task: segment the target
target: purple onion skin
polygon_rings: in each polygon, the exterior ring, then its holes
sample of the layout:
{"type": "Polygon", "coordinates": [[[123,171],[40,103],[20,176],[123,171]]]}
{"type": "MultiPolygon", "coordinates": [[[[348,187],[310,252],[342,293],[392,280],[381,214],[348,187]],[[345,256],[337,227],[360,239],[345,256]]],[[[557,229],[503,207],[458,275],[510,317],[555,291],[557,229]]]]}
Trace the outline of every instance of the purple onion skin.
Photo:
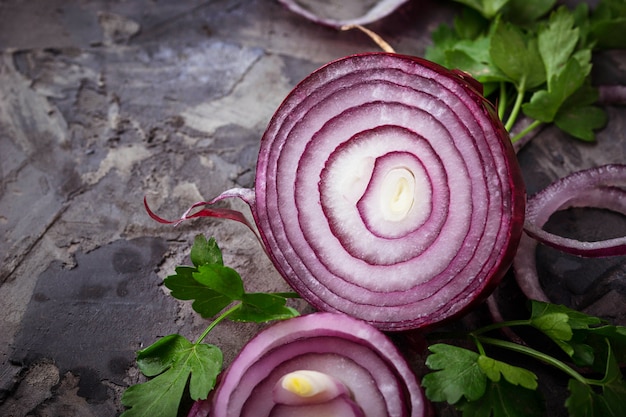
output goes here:
{"type": "MultiPolygon", "coordinates": [[[[522,234],[526,197],[525,187],[515,153],[507,132],[498,117],[494,106],[482,96],[481,85],[468,75],[459,71],[452,71],[432,62],[417,57],[386,53],[366,53],[343,58],[325,65],[297,85],[274,116],[262,140],[257,169],[255,202],[251,204],[253,216],[258,227],[262,241],[275,266],[292,287],[318,310],[341,312],[352,315],[351,309],[341,310],[329,305],[312,294],[310,288],[304,288],[293,275],[293,271],[286,270],[284,260],[278,259],[283,256],[274,252],[275,242],[270,236],[271,231],[267,224],[273,216],[259,212],[266,208],[266,196],[268,175],[265,171],[269,158],[268,153],[263,151],[273,139],[271,131],[273,124],[282,117],[281,108],[291,100],[316,87],[313,86],[327,69],[347,61],[368,59],[376,61],[397,60],[423,67],[433,71],[461,86],[466,95],[475,103],[481,114],[476,116],[488,121],[499,143],[495,145],[505,164],[500,169],[506,171],[506,178],[500,181],[507,192],[505,204],[507,208],[506,219],[508,230],[500,239],[498,259],[489,266],[489,270],[479,283],[471,283],[466,290],[447,301],[447,306],[435,311],[418,312],[423,316],[416,319],[403,319],[396,322],[388,322],[364,319],[384,331],[400,331],[419,328],[426,329],[454,320],[485,300],[499,283],[511,264],[522,234]]],[[[491,164],[488,160],[483,164],[491,164]]]]}
{"type": "Polygon", "coordinates": [[[392,13],[409,0],[382,0],[378,1],[374,8],[370,9],[364,16],[356,16],[350,19],[337,19],[328,17],[324,17],[314,11],[308,9],[299,5],[297,0],[278,0],[281,4],[291,11],[313,22],[321,25],[339,29],[340,28],[347,25],[365,25],[379,20],[387,16],[392,13]]]}
{"type": "MultiPolygon", "coordinates": [[[[359,397],[353,390],[364,381],[358,377],[362,371],[371,376],[371,381],[367,382],[375,390],[380,389],[379,383],[385,387],[377,393],[382,397],[379,401],[394,409],[387,414],[408,417],[428,417],[432,415],[432,406],[426,399],[413,371],[397,348],[386,335],[364,322],[342,314],[320,312],[302,316],[276,323],[258,333],[244,347],[226,371],[221,375],[216,389],[207,400],[195,403],[188,417],[227,417],[237,417],[244,413],[259,409],[247,403],[253,396],[267,398],[261,394],[266,391],[270,393],[281,376],[279,371],[293,366],[325,372],[344,383],[354,396],[353,400],[369,416],[373,412],[357,401],[359,397]],[[343,364],[341,368],[327,369],[329,361],[343,364]],[[337,340],[337,346],[353,347],[336,351],[333,343],[337,340]],[[398,389],[391,391],[390,380],[398,389]],[[368,357],[364,358],[361,352],[367,352],[368,357]]],[[[359,398],[370,401],[369,397],[363,395],[359,398]]],[[[268,410],[273,406],[266,403],[268,410]]]]}

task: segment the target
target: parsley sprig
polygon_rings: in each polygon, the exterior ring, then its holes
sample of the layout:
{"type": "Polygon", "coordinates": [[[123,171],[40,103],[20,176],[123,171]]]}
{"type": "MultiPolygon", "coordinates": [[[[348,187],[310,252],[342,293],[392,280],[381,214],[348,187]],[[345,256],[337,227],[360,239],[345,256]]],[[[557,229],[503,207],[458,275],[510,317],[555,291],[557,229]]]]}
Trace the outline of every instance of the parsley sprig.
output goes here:
{"type": "Polygon", "coordinates": [[[294,293],[249,293],[245,291],[242,279],[235,270],[224,265],[221,251],[214,239],[207,239],[200,235],[195,237],[190,256],[193,266],[180,266],[174,269],[176,273],[164,279],[164,285],[171,290],[171,295],[180,300],[193,300],[192,308],[204,318],[211,318],[217,316],[194,342],[178,334],[164,336],[148,347],[137,352],[137,364],[141,372],[150,379],[146,382],[129,387],[122,396],[122,404],[128,408],[121,416],[126,417],[175,417],[178,413],[181,401],[187,388],[191,400],[206,399],[209,393],[215,386],[217,377],[222,370],[223,356],[219,347],[203,342],[212,329],[223,320],[228,319],[233,321],[262,323],[275,320],[287,319],[299,315],[296,310],[286,305],[286,299],[299,297],[294,293]]]}
{"type": "Polygon", "coordinates": [[[555,368],[567,375],[569,396],[564,403],[571,417],[616,417],[626,415],[626,385],[619,364],[626,362],[626,327],[611,325],[600,319],[562,306],[531,300],[531,318],[524,320],[507,321],[492,324],[468,333],[466,337],[474,343],[476,350],[438,342],[428,347],[431,353],[426,360],[426,365],[435,372],[426,374],[422,380],[427,397],[434,402],[446,401],[462,411],[463,416],[521,417],[542,415],[543,403],[538,391],[537,375],[531,371],[493,358],[486,353],[486,346],[497,347],[529,357],[555,368]],[[547,336],[564,354],[567,360],[563,360],[529,346],[489,336],[491,332],[501,327],[530,326],[547,336]],[[601,376],[597,378],[586,376],[580,369],[586,369],[589,374],[601,376]]]}
{"type": "Polygon", "coordinates": [[[586,141],[595,141],[595,131],[606,125],[607,117],[603,109],[595,105],[599,94],[591,84],[592,53],[595,49],[626,48],[626,38],[609,34],[626,33],[626,3],[622,0],[602,0],[592,12],[586,2],[580,2],[573,11],[564,6],[556,7],[556,0],[455,0],[466,6],[456,17],[452,26],[441,24],[432,35],[433,44],[426,50],[425,57],[447,67],[463,70],[483,84],[485,94],[498,103],[498,114],[508,131],[518,130],[512,136],[513,143],[517,142],[540,125],[546,123],[553,123],[560,129],[574,137],[586,141]],[[532,121],[525,126],[515,129],[521,113],[532,121]]]}

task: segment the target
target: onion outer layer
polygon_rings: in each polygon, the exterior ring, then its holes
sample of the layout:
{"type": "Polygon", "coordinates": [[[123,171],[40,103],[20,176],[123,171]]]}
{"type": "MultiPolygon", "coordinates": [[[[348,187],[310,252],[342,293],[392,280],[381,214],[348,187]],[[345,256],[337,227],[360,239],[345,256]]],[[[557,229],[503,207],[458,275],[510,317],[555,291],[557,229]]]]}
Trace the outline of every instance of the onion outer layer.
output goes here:
{"type": "MultiPolygon", "coordinates": [[[[318,310],[340,312],[360,318],[383,330],[402,330],[429,326],[460,315],[490,294],[510,265],[521,234],[524,213],[525,189],[510,139],[491,106],[466,76],[416,57],[385,53],[373,53],[344,57],[319,69],[295,87],[276,112],[263,137],[257,165],[253,214],[266,250],[287,282],[318,310]],[[396,181],[402,199],[402,180],[414,192],[413,208],[398,202],[400,222],[392,214],[377,216],[370,193],[386,181],[396,181]],[[388,180],[388,172],[395,172],[395,179],[388,180]]],[[[378,195],[393,195],[382,188],[378,195]]]]}
{"type": "MultiPolygon", "coordinates": [[[[364,322],[345,315],[321,312],[302,316],[276,323],[258,333],[247,343],[229,367],[222,375],[218,386],[211,399],[210,417],[267,416],[272,407],[272,390],[279,379],[285,374],[296,369],[307,369],[326,373],[341,381],[352,393],[352,400],[361,407],[366,416],[377,417],[381,415],[420,417],[428,415],[430,409],[413,372],[393,343],[380,331],[364,322]],[[375,408],[382,405],[385,409],[375,408]]],[[[207,403],[198,402],[194,407],[191,416],[198,417],[207,415],[198,410],[208,410],[207,403]]]]}

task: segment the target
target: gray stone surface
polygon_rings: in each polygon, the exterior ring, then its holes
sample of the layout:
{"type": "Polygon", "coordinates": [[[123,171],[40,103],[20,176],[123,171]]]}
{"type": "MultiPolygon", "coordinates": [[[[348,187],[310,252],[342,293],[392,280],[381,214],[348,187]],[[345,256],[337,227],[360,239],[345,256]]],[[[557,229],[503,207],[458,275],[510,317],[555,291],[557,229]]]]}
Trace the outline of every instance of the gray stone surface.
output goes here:
{"type": "MultiPolygon", "coordinates": [[[[0,331],[0,416],[115,416],[122,411],[119,399],[125,387],[142,379],[133,364],[134,351],[173,331],[192,338],[207,326],[186,304],[171,299],[160,284],[176,265],[186,262],[194,234],[214,235],[224,251],[225,262],[241,272],[250,291],[287,289],[250,232],[239,224],[208,220],[190,222],[175,228],[155,223],[144,212],[142,200],[146,194],[153,209],[164,217],[175,218],[192,202],[208,198],[232,186],[253,187],[255,158],[259,140],[273,112],[294,85],[316,67],[347,54],[377,49],[362,33],[342,33],[306,22],[269,0],[163,1],[122,1],[0,0],[0,331]]],[[[576,143],[549,127],[519,154],[530,194],[571,171],[603,163],[626,161],[625,108],[608,107],[610,122],[595,145],[576,143]]],[[[600,266],[547,253],[546,263],[556,268],[544,273],[567,281],[571,291],[563,293],[558,285],[554,294],[561,300],[624,321],[624,258],[600,266]],[[574,270],[587,281],[583,282],[563,273],[574,270]],[[597,279],[602,283],[590,299],[587,295],[597,279]]],[[[401,9],[395,15],[371,26],[400,52],[420,55],[437,23],[451,17],[451,8],[436,1],[420,0],[401,9]]],[[[211,342],[223,348],[227,363],[259,326],[223,324],[212,333],[211,342]]],[[[626,84],[626,57],[621,52],[599,55],[597,80],[626,84]]],[[[623,217],[607,220],[623,227],[623,217]]],[[[565,220],[561,225],[570,231],[574,223],[565,220]]]]}

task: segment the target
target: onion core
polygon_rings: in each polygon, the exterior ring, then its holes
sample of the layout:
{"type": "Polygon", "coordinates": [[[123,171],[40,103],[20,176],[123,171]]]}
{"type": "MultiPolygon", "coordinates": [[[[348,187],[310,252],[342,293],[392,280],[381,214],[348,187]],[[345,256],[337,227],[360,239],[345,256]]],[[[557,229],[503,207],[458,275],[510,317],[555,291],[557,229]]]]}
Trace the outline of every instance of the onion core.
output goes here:
{"type": "Polygon", "coordinates": [[[319,415],[324,412],[336,412],[347,413],[339,415],[377,417],[381,416],[420,417],[428,415],[429,408],[413,372],[392,342],[380,331],[364,322],[342,314],[326,313],[315,313],[276,323],[255,335],[244,347],[223,375],[211,400],[210,417],[255,417],[291,415],[319,415]],[[292,379],[285,384],[285,378],[292,379]]]}

